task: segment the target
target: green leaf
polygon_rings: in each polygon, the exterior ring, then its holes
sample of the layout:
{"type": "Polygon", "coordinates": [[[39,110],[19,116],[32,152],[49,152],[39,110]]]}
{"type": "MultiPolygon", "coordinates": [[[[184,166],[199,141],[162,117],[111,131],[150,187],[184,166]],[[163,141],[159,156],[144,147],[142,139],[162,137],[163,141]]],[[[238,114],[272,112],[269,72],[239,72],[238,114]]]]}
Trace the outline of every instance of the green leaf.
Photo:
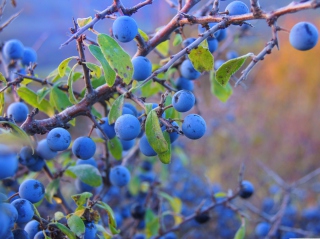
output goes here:
{"type": "Polygon", "coordinates": [[[67,223],[72,232],[74,232],[79,238],[85,231],[85,227],[84,223],[82,219],[76,215],[73,214],[72,216],[68,218],[67,223]]]}
{"type": "MultiPolygon", "coordinates": [[[[173,107],[169,108],[165,111],[165,113],[167,119],[170,118],[175,118],[171,116],[175,115],[174,114],[174,110],[175,111],[173,107]]],[[[172,104],[172,96],[170,95],[169,94],[166,98],[165,102],[165,106],[167,106],[171,104],[172,104]]]]}
{"type": "Polygon", "coordinates": [[[113,137],[115,138],[108,140],[107,145],[108,143],[108,148],[110,152],[115,159],[120,160],[122,157],[122,145],[120,141],[117,137],[113,137]]]}
{"type": "Polygon", "coordinates": [[[6,79],[0,71],[0,82],[5,82],[6,83],[7,82],[6,79]]]}
{"type": "Polygon", "coordinates": [[[146,227],[145,231],[147,238],[151,238],[150,237],[157,234],[159,230],[160,226],[160,222],[158,216],[150,209],[148,209],[147,208],[145,217],[146,227]]]}
{"type": "Polygon", "coordinates": [[[214,196],[216,198],[223,198],[227,197],[227,194],[224,192],[217,192],[219,193],[215,193],[214,196]]]}
{"type": "Polygon", "coordinates": [[[173,42],[173,46],[176,46],[182,43],[183,40],[181,34],[176,34],[174,39],[173,42]]]}
{"type": "Polygon", "coordinates": [[[102,178],[100,173],[98,169],[93,166],[89,165],[78,165],[70,167],[66,170],[72,173],[83,182],[93,187],[97,187],[101,185],[102,181],[102,178]]]}
{"type": "Polygon", "coordinates": [[[229,82],[227,83],[225,87],[219,84],[215,78],[215,75],[213,71],[210,71],[210,72],[211,90],[212,94],[218,98],[221,102],[227,102],[228,98],[229,99],[233,92],[233,90],[229,82]]]}
{"type": "Polygon", "coordinates": [[[155,151],[158,154],[164,153],[168,151],[168,144],[166,140],[163,135],[162,131],[160,127],[159,120],[155,110],[153,110],[148,113],[145,125],[146,135],[148,141],[150,145],[155,151]]]}
{"type": "Polygon", "coordinates": [[[245,220],[246,219],[242,218],[242,224],[241,226],[236,233],[234,237],[234,239],[244,239],[245,237],[246,228],[245,224],[245,220]]]}
{"type": "Polygon", "coordinates": [[[78,63],[76,63],[72,68],[69,74],[68,79],[68,88],[69,98],[69,102],[72,104],[77,104],[78,102],[73,92],[73,86],[72,88],[73,82],[73,72],[78,65],[78,63]]]}
{"type": "Polygon", "coordinates": [[[34,214],[40,218],[41,218],[41,216],[38,210],[37,211],[37,207],[33,204],[32,203],[33,206],[34,214]]]}
{"type": "Polygon", "coordinates": [[[189,55],[188,55],[191,62],[195,69],[200,72],[209,71],[213,69],[214,64],[214,60],[213,56],[208,49],[205,48],[201,46],[197,46],[199,47],[192,49],[189,55]]]}
{"type": "Polygon", "coordinates": [[[13,134],[21,139],[27,143],[28,143],[31,148],[32,148],[32,152],[34,153],[34,149],[33,144],[31,140],[24,130],[23,130],[15,124],[7,121],[0,121],[0,125],[4,124],[9,125],[12,130],[12,134],[13,134]]]}
{"type": "Polygon", "coordinates": [[[131,82],[133,74],[133,66],[131,60],[131,58],[122,48],[113,38],[107,35],[103,34],[99,34],[98,37],[98,44],[100,45],[102,53],[112,68],[123,81],[124,83],[128,84],[131,82]]]}
{"type": "Polygon", "coordinates": [[[70,57],[62,61],[58,67],[58,71],[61,78],[62,77],[65,75],[66,71],[67,68],[69,63],[72,59],[76,59],[78,57],[74,56],[71,56],[73,57],[70,57]]]}
{"type": "Polygon", "coordinates": [[[51,204],[52,204],[52,199],[55,194],[56,194],[60,184],[60,180],[58,179],[54,179],[54,180],[50,182],[47,186],[45,192],[46,190],[45,196],[47,201],[51,204]]]}
{"type": "Polygon", "coordinates": [[[107,230],[106,232],[106,229],[102,226],[98,224],[96,224],[97,231],[102,233],[102,235],[101,237],[98,233],[97,236],[101,239],[110,239],[112,238],[112,234],[111,236],[107,230]]]}
{"type": "Polygon", "coordinates": [[[71,198],[73,199],[77,206],[83,206],[87,201],[89,199],[93,196],[93,194],[89,192],[83,192],[85,193],[74,195],[72,195],[71,198]]]}
{"type": "Polygon", "coordinates": [[[43,99],[39,104],[37,98],[37,94],[30,89],[22,86],[17,89],[17,92],[20,98],[30,105],[35,108],[37,108],[41,111],[45,113],[49,116],[52,117],[54,114],[54,109],[46,99],[43,99]]]}
{"type": "Polygon", "coordinates": [[[139,34],[140,34],[144,41],[148,41],[149,39],[148,35],[143,31],[140,29],[138,29],[139,34]]]}
{"type": "Polygon", "coordinates": [[[37,102],[40,104],[47,94],[50,93],[51,89],[46,87],[42,87],[44,88],[39,89],[36,94],[37,94],[37,102]]]}
{"type": "Polygon", "coordinates": [[[206,49],[209,49],[208,41],[206,40],[205,40],[201,42],[199,46],[201,46],[206,49]]]}
{"type": "Polygon", "coordinates": [[[100,47],[94,45],[90,45],[88,48],[91,53],[100,63],[103,69],[105,78],[105,82],[111,87],[114,83],[116,78],[116,74],[114,70],[111,67],[108,62],[105,58],[102,52],[100,47]]]}
{"type": "Polygon", "coordinates": [[[237,58],[232,59],[222,64],[216,72],[215,77],[215,78],[220,85],[225,86],[226,86],[230,79],[232,75],[236,73],[241,67],[245,62],[247,58],[254,55],[253,53],[248,53],[248,54],[241,56],[237,58]]]}
{"type": "Polygon", "coordinates": [[[153,108],[153,104],[151,103],[147,103],[143,104],[145,105],[146,112],[144,113],[149,114],[150,110],[151,112],[153,108]]]}
{"type": "Polygon", "coordinates": [[[80,26],[78,27],[82,27],[86,25],[92,21],[92,17],[90,16],[91,17],[83,18],[77,18],[77,24],[80,26]]]}
{"type": "Polygon", "coordinates": [[[63,213],[59,211],[55,212],[54,216],[54,220],[57,221],[58,221],[65,217],[64,213],[63,213]]]}
{"type": "Polygon", "coordinates": [[[73,82],[75,82],[81,78],[82,76],[83,78],[83,74],[80,72],[74,72],[72,78],[73,82]]]}
{"type": "Polygon", "coordinates": [[[179,214],[181,212],[182,206],[182,201],[177,197],[172,197],[168,194],[163,192],[159,192],[159,196],[163,197],[164,198],[169,202],[172,209],[176,214],[179,214]]]}
{"type": "Polygon", "coordinates": [[[169,164],[171,161],[171,143],[169,133],[165,131],[164,133],[163,131],[163,135],[167,143],[168,147],[167,151],[163,153],[159,153],[158,156],[161,162],[165,164],[169,164]]]}
{"type": "Polygon", "coordinates": [[[72,106],[71,102],[70,102],[66,93],[62,91],[58,88],[58,85],[54,85],[56,86],[52,87],[50,94],[50,102],[52,102],[57,110],[60,111],[60,112],[69,107],[72,106]]]}
{"type": "Polygon", "coordinates": [[[69,238],[67,239],[76,239],[76,235],[69,229],[67,227],[60,223],[56,222],[57,223],[51,223],[47,226],[53,226],[53,225],[55,226],[63,233],[69,238]]]}
{"type": "Polygon", "coordinates": [[[4,109],[5,100],[4,97],[4,92],[0,92],[0,115],[3,115],[4,109]]]}
{"type": "Polygon", "coordinates": [[[86,63],[86,65],[91,71],[93,75],[99,78],[101,75],[101,69],[98,65],[88,62],[84,62],[85,65],[86,63]]]}
{"type": "Polygon", "coordinates": [[[129,182],[129,187],[128,185],[129,190],[132,195],[137,195],[140,189],[140,179],[136,176],[134,176],[129,182]]]}
{"type": "Polygon", "coordinates": [[[122,114],[122,110],[124,101],[124,95],[122,94],[114,101],[109,112],[108,116],[108,120],[109,124],[113,124],[122,114]]]}
{"type": "Polygon", "coordinates": [[[113,235],[117,234],[121,231],[120,230],[116,230],[117,224],[115,218],[114,213],[111,207],[107,204],[101,201],[98,201],[96,205],[101,208],[103,209],[107,212],[108,218],[109,227],[113,235]]]}
{"type": "Polygon", "coordinates": [[[156,48],[163,56],[167,56],[169,53],[169,40],[167,40],[159,44],[156,48]]]}

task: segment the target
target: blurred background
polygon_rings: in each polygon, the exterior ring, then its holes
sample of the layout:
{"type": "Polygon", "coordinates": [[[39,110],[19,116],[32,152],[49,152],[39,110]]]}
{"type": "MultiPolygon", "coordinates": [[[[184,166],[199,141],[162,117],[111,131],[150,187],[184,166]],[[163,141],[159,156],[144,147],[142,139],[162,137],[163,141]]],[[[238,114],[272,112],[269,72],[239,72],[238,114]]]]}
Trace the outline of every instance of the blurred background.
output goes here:
{"type": "MultiPolygon", "coordinates": [[[[283,31],[279,33],[280,41],[280,52],[276,48],[254,69],[245,83],[248,88],[244,90],[241,86],[234,88],[234,93],[227,103],[222,103],[211,95],[209,78],[208,73],[196,82],[195,92],[198,102],[198,106],[207,123],[208,129],[206,137],[196,141],[181,139],[185,146],[185,153],[191,156],[190,164],[202,168],[206,168],[206,175],[209,181],[220,183],[226,188],[234,188],[238,175],[239,167],[243,161],[246,165],[245,178],[252,181],[256,185],[262,185],[255,200],[263,196],[274,182],[258,167],[257,162],[262,161],[289,182],[298,179],[316,168],[320,167],[320,76],[319,72],[320,60],[320,44],[310,51],[300,52],[292,48],[288,41],[289,34],[283,31]]],[[[37,70],[39,77],[45,77],[65,58],[77,54],[74,42],[60,49],[60,45],[70,37],[69,29],[72,25],[72,17],[79,18],[94,16],[95,10],[102,10],[111,4],[112,0],[106,1],[73,0],[63,1],[18,1],[15,9],[9,3],[2,18],[2,23],[17,11],[22,10],[21,15],[7,28],[0,35],[1,42],[14,38],[20,39],[27,46],[34,46],[37,50],[39,63],[37,70]]],[[[163,0],[154,1],[153,6],[147,6],[133,16],[141,29],[147,33],[151,33],[157,28],[167,23],[176,12],[163,0]]],[[[250,52],[257,54],[271,37],[270,31],[265,21],[253,21],[247,37],[235,42],[230,48],[242,54],[250,52]]],[[[284,28],[290,30],[293,25],[300,21],[310,21],[320,29],[319,8],[279,18],[279,25],[284,28]]],[[[264,9],[269,11],[283,5],[291,3],[285,0],[264,0],[260,3],[264,9]]],[[[95,28],[99,32],[108,33],[113,20],[107,19],[98,23],[95,28]]],[[[186,27],[186,33],[191,37],[197,37],[197,26],[186,27]]],[[[132,56],[136,49],[135,42],[124,45],[132,56]]],[[[132,6],[139,1],[135,0],[123,0],[125,6],[132,6]]],[[[317,198],[313,197],[308,198],[306,204],[314,204],[317,198]]],[[[159,60],[156,55],[150,55],[154,64],[159,60]]],[[[221,10],[225,7],[229,1],[221,2],[221,10]]],[[[237,28],[232,26],[229,30],[233,31],[237,28]]],[[[226,55],[222,54],[221,59],[225,59],[226,55]]]]}

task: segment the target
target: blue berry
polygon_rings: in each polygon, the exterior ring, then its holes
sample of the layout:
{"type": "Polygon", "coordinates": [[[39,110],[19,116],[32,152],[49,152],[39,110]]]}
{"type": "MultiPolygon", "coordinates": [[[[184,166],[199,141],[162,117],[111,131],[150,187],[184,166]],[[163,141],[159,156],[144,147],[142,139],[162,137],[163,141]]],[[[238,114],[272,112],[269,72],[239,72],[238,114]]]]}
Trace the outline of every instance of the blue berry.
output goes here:
{"type": "Polygon", "coordinates": [[[132,59],[132,62],[134,70],[133,79],[138,81],[142,81],[149,77],[152,73],[152,64],[147,57],[139,56],[132,59]]]}
{"type": "Polygon", "coordinates": [[[9,228],[13,228],[14,227],[14,223],[18,220],[18,213],[15,207],[12,205],[8,203],[2,203],[0,207],[1,211],[4,212],[7,217],[8,226],[9,228]]]}
{"type": "Polygon", "coordinates": [[[122,145],[123,150],[126,151],[130,149],[134,146],[136,140],[135,139],[127,141],[125,140],[121,140],[120,138],[120,141],[122,145]]]}
{"type": "Polygon", "coordinates": [[[39,233],[38,231],[34,237],[34,239],[45,239],[45,235],[44,235],[43,231],[39,231],[39,233]]]}
{"type": "Polygon", "coordinates": [[[24,48],[23,44],[18,40],[14,39],[6,42],[3,48],[3,53],[5,58],[11,60],[16,60],[22,57],[23,56],[24,48]]]}
{"type": "Polygon", "coordinates": [[[37,232],[41,231],[40,224],[38,221],[34,220],[33,220],[29,222],[25,225],[24,229],[28,234],[30,238],[34,238],[37,233],[37,232]]]}
{"type": "Polygon", "coordinates": [[[190,91],[183,90],[176,92],[172,98],[172,104],[174,108],[175,109],[179,112],[185,112],[189,111],[194,105],[195,103],[195,98],[192,92],[190,91]]]}
{"type": "Polygon", "coordinates": [[[151,171],[153,167],[152,163],[150,161],[146,160],[145,159],[142,163],[141,168],[145,171],[151,171]]]}
{"type": "Polygon", "coordinates": [[[16,229],[12,231],[14,238],[15,239],[30,239],[29,235],[28,234],[25,230],[21,229],[16,229]]]}
{"type": "Polygon", "coordinates": [[[240,197],[245,199],[251,197],[254,192],[254,187],[252,183],[248,181],[244,180],[243,182],[242,180],[242,186],[240,192],[240,197]]]}
{"type": "Polygon", "coordinates": [[[208,44],[209,50],[211,53],[215,52],[218,48],[218,44],[219,44],[217,39],[213,38],[214,39],[209,39],[207,40],[208,44]]]}
{"type": "Polygon", "coordinates": [[[227,29],[221,29],[220,32],[219,36],[217,38],[218,42],[220,42],[224,40],[225,38],[226,40],[227,34],[227,29]]]}
{"type": "Polygon", "coordinates": [[[180,69],[182,77],[186,78],[190,80],[194,80],[200,77],[201,73],[194,69],[194,68],[190,60],[186,59],[188,60],[183,61],[183,63],[181,65],[180,69]]]}
{"type": "Polygon", "coordinates": [[[118,17],[114,22],[112,27],[113,33],[113,34],[117,40],[118,39],[121,42],[129,42],[133,40],[134,38],[138,33],[138,27],[134,19],[130,17],[126,16],[120,16],[122,17],[118,17]]]}
{"type": "Polygon", "coordinates": [[[76,179],[75,182],[75,187],[78,193],[89,192],[91,192],[93,189],[93,187],[85,183],[78,179],[76,179]]]}
{"type": "Polygon", "coordinates": [[[136,203],[132,205],[130,210],[131,214],[131,216],[135,219],[141,220],[144,219],[144,218],[146,211],[145,207],[139,203],[136,203]]]}
{"type": "Polygon", "coordinates": [[[127,114],[125,115],[123,115],[118,118],[115,123],[115,130],[116,134],[120,139],[125,140],[132,140],[137,137],[140,133],[141,129],[139,120],[134,116],[127,114]]]}
{"type": "Polygon", "coordinates": [[[11,229],[9,225],[8,215],[3,211],[5,210],[2,210],[2,204],[0,204],[0,219],[1,223],[0,232],[0,238],[5,238],[5,234],[11,229]]]}
{"type": "Polygon", "coordinates": [[[133,115],[137,117],[138,116],[138,112],[135,106],[129,103],[124,103],[123,107],[129,108],[133,113],[133,115]]]}
{"type": "Polygon", "coordinates": [[[265,222],[262,222],[258,224],[255,229],[255,233],[257,236],[262,238],[263,236],[263,238],[267,236],[269,231],[271,227],[269,223],[265,222]]]}
{"type": "Polygon", "coordinates": [[[229,51],[226,53],[226,57],[228,61],[229,60],[239,57],[239,56],[238,52],[237,52],[233,50],[229,51]]]}
{"type": "Polygon", "coordinates": [[[206,129],[206,123],[202,117],[196,114],[190,114],[184,118],[184,121],[182,125],[182,130],[186,137],[190,139],[198,139],[202,137],[205,133],[206,129]]]}
{"type": "Polygon", "coordinates": [[[7,196],[5,194],[1,193],[0,194],[0,203],[5,202],[7,200],[7,196]]]}
{"type": "Polygon", "coordinates": [[[94,239],[96,238],[97,230],[96,226],[94,222],[85,222],[85,231],[83,239],[94,239]]]}
{"type": "Polygon", "coordinates": [[[11,230],[6,230],[8,231],[4,234],[3,238],[10,239],[14,239],[14,238],[13,234],[11,230]]]}
{"type": "Polygon", "coordinates": [[[182,48],[186,48],[187,47],[191,44],[197,39],[195,38],[188,38],[182,42],[182,48]]]}
{"type": "Polygon", "coordinates": [[[16,209],[18,213],[18,216],[17,223],[25,223],[29,222],[32,218],[34,214],[34,209],[32,203],[25,199],[16,199],[11,203],[16,209]]]}
{"type": "Polygon", "coordinates": [[[229,13],[230,16],[235,15],[241,15],[249,13],[249,9],[246,4],[240,1],[234,1],[230,3],[229,3],[226,8],[225,11],[229,13]]]}
{"type": "Polygon", "coordinates": [[[48,133],[47,138],[47,142],[50,149],[54,151],[61,151],[66,150],[69,146],[71,142],[71,136],[69,132],[63,128],[54,128],[48,133]]]}
{"type": "Polygon", "coordinates": [[[177,237],[175,233],[173,232],[169,232],[169,233],[160,238],[161,239],[177,239],[177,237]]]}
{"type": "Polygon", "coordinates": [[[50,147],[49,147],[46,139],[42,139],[44,140],[39,141],[36,149],[37,154],[42,158],[46,160],[49,160],[55,158],[57,154],[57,152],[50,149],[50,147]]]}
{"type": "Polygon", "coordinates": [[[28,66],[29,66],[30,63],[35,63],[37,60],[37,55],[35,50],[31,48],[27,47],[25,48],[24,49],[24,50],[22,58],[22,64],[28,66]]]}
{"type": "Polygon", "coordinates": [[[79,159],[77,160],[76,165],[82,165],[87,164],[92,166],[96,168],[97,168],[97,164],[94,158],[92,158],[85,160],[79,159]]]}
{"type": "Polygon", "coordinates": [[[289,239],[296,238],[300,238],[300,236],[297,236],[299,235],[293,232],[285,232],[281,237],[281,239],[289,239]]]}
{"type": "Polygon", "coordinates": [[[35,154],[33,154],[32,149],[30,146],[24,146],[20,151],[19,158],[19,162],[23,165],[27,166],[32,165],[36,163],[38,159],[38,156],[35,154]]]}
{"type": "MultiPolygon", "coordinates": [[[[111,124],[111,126],[108,122],[108,118],[106,117],[102,118],[101,120],[105,122],[101,124],[100,125],[104,132],[107,136],[110,139],[114,138],[116,135],[114,127],[114,124],[111,124]]],[[[101,131],[98,129],[96,129],[96,131],[99,137],[103,138],[101,131]]]]}
{"type": "Polygon", "coordinates": [[[157,154],[151,146],[148,141],[146,135],[143,135],[141,139],[140,140],[139,144],[139,148],[142,154],[144,154],[146,156],[156,156],[157,154]]]}
{"type": "Polygon", "coordinates": [[[94,156],[96,149],[96,145],[94,141],[91,138],[87,137],[78,137],[74,142],[72,146],[72,150],[73,154],[77,156],[78,158],[86,160],[94,156]]]}
{"type": "Polygon", "coordinates": [[[193,91],[194,87],[194,85],[193,81],[190,80],[183,77],[179,77],[176,81],[176,88],[179,90],[186,90],[193,91]]]}
{"type": "Polygon", "coordinates": [[[37,156],[37,160],[36,163],[31,165],[27,166],[30,171],[37,172],[41,171],[45,164],[45,162],[42,158],[38,157],[37,156]]]}
{"type": "Polygon", "coordinates": [[[122,110],[122,115],[126,114],[130,114],[134,116],[135,116],[134,112],[129,108],[124,106],[122,110]]]}
{"type": "Polygon", "coordinates": [[[145,234],[140,233],[136,234],[133,238],[134,239],[146,239],[146,238],[145,234]]]}
{"type": "MultiPolygon", "coordinates": [[[[170,142],[172,143],[176,141],[177,140],[179,136],[178,132],[174,131],[170,133],[169,134],[170,138],[170,142]]],[[[179,128],[179,126],[176,122],[172,122],[172,126],[175,128],[179,128]]]]}
{"type": "Polygon", "coordinates": [[[316,27],[312,24],[308,22],[300,22],[293,26],[293,28],[291,29],[289,37],[290,43],[295,49],[303,51],[309,50],[316,46],[318,39],[318,31],[316,27]]]}
{"type": "Polygon", "coordinates": [[[7,110],[7,114],[8,116],[12,115],[12,117],[15,121],[15,122],[19,123],[24,122],[27,118],[29,112],[28,108],[26,104],[22,102],[17,102],[10,104],[7,110]]]}
{"type": "Polygon", "coordinates": [[[19,189],[19,193],[20,197],[29,201],[32,203],[36,203],[42,200],[44,196],[45,192],[45,189],[42,183],[37,180],[33,179],[27,179],[29,180],[25,180],[20,186],[19,189]]]}
{"type": "Polygon", "coordinates": [[[18,162],[17,155],[10,149],[6,145],[0,144],[0,180],[4,179],[5,178],[14,176],[18,168],[18,162]]]}
{"type": "Polygon", "coordinates": [[[122,187],[128,184],[130,180],[130,173],[128,169],[126,167],[122,166],[116,166],[110,170],[110,174],[109,177],[111,184],[115,186],[122,187]]]}

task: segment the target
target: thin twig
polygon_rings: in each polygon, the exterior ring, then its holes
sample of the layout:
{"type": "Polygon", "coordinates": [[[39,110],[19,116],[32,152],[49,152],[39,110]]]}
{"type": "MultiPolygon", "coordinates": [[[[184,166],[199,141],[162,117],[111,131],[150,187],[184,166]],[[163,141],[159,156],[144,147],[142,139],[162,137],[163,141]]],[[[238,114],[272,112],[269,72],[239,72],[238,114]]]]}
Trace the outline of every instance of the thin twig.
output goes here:
{"type": "Polygon", "coordinates": [[[0,26],[0,32],[6,27],[15,19],[21,14],[22,10],[17,13],[13,15],[4,23],[0,26]]]}

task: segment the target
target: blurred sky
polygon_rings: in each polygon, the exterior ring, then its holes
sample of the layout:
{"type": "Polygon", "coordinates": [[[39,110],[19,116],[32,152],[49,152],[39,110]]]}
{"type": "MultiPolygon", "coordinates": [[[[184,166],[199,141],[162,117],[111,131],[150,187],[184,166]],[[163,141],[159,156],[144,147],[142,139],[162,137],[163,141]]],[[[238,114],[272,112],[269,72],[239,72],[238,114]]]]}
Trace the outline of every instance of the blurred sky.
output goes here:
{"type": "MultiPolygon", "coordinates": [[[[5,41],[9,39],[16,38],[21,40],[25,46],[33,46],[45,39],[41,47],[38,51],[38,60],[39,64],[38,68],[41,72],[51,70],[64,59],[69,56],[77,54],[74,42],[63,48],[59,49],[61,43],[62,43],[70,36],[69,29],[72,25],[72,17],[79,18],[94,16],[95,10],[101,11],[111,4],[111,0],[104,1],[92,0],[81,0],[45,1],[37,0],[27,1],[17,0],[18,7],[14,8],[8,3],[3,16],[2,23],[14,13],[20,10],[23,10],[22,14],[7,28],[0,34],[0,41],[5,41]]],[[[152,6],[146,6],[133,16],[141,29],[150,34],[155,29],[167,23],[176,12],[175,10],[170,8],[164,0],[155,0],[152,6]]],[[[289,3],[291,1],[283,0],[262,0],[261,5],[267,10],[271,10],[275,8],[289,3]]],[[[108,33],[113,20],[108,19],[99,22],[95,27],[96,30],[103,33],[108,33]]],[[[140,0],[122,0],[123,4],[129,7],[135,5],[140,0]]],[[[129,53],[133,54],[135,49],[135,42],[125,45],[129,49],[129,53]]],[[[266,26],[264,21],[255,24],[259,30],[261,26],[266,26]]],[[[221,9],[225,8],[229,1],[221,2],[221,9]]],[[[261,31],[253,34],[261,35],[261,31]]],[[[199,5],[203,4],[207,1],[202,1],[199,5]]],[[[249,0],[243,1],[249,4],[249,0]]]]}

